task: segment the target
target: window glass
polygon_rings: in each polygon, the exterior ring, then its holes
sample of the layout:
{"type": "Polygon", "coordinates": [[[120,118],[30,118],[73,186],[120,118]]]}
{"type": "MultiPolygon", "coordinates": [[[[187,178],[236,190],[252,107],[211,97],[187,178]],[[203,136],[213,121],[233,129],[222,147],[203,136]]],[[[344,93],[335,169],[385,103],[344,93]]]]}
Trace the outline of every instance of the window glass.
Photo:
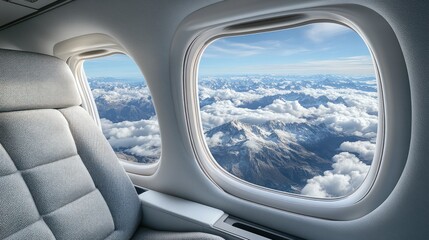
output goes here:
{"type": "Polygon", "coordinates": [[[126,55],[122,54],[116,54],[84,61],[84,70],[94,97],[101,121],[102,130],[114,150],[119,158],[124,160],[141,163],[151,163],[155,162],[160,158],[161,148],[161,142],[159,128],[149,89],[141,72],[133,60],[126,55]]]}
{"type": "Polygon", "coordinates": [[[375,70],[369,50],[358,34],[351,29],[342,25],[331,23],[315,23],[299,27],[276,31],[225,37],[215,40],[204,50],[199,65],[198,74],[200,114],[206,143],[215,161],[227,172],[250,183],[268,188],[291,193],[323,198],[339,197],[349,195],[362,184],[370,168],[376,147],[378,116],[378,90],[375,70]]]}

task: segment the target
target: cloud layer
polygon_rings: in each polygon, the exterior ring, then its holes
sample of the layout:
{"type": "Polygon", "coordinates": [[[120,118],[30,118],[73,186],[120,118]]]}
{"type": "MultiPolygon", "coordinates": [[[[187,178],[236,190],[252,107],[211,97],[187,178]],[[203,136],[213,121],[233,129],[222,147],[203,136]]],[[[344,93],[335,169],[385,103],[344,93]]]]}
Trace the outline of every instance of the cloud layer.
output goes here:
{"type": "MultiPolygon", "coordinates": [[[[308,179],[306,184],[302,185],[301,194],[319,197],[335,197],[349,194],[359,187],[367,174],[374,155],[378,120],[378,98],[375,79],[370,77],[352,78],[333,76],[294,77],[290,76],[247,76],[208,77],[200,79],[199,93],[201,120],[205,132],[229,122],[238,121],[246,124],[250,127],[263,124],[269,121],[277,121],[285,124],[290,123],[297,123],[315,126],[323,126],[330,131],[335,132],[340,136],[348,136],[358,140],[339,143],[336,151],[332,153],[332,167],[321,174],[308,179]]],[[[155,114],[148,120],[113,122],[107,119],[102,119],[102,125],[103,133],[116,151],[136,157],[139,161],[152,162],[160,158],[161,150],[161,142],[158,123],[155,114]]],[[[146,85],[137,85],[109,83],[94,89],[93,93],[96,99],[103,99],[99,104],[108,104],[126,106],[126,103],[140,99],[149,99],[149,91],[146,85]]],[[[225,133],[218,132],[205,139],[209,147],[227,147],[225,133]]],[[[293,140],[295,135],[282,136],[287,132],[275,131],[262,133],[266,138],[277,137],[293,140]]],[[[254,150],[263,146],[249,141],[242,146],[254,150]]],[[[244,169],[235,169],[240,172],[244,169]]]]}
{"type": "MultiPolygon", "coordinates": [[[[338,146],[337,151],[332,158],[332,169],[326,171],[322,174],[307,180],[307,184],[301,189],[301,194],[324,198],[344,196],[350,194],[359,187],[367,175],[376,147],[376,138],[378,119],[378,98],[375,79],[368,79],[364,78],[360,80],[325,76],[328,80],[321,82],[324,77],[319,76],[314,80],[302,81],[285,77],[281,80],[268,83],[262,76],[253,83],[245,79],[237,79],[228,87],[222,88],[212,86],[214,82],[219,82],[221,78],[216,79],[207,78],[200,83],[200,101],[205,104],[201,109],[201,116],[203,127],[206,131],[223,124],[236,120],[248,124],[256,126],[268,121],[275,120],[285,123],[303,123],[313,125],[323,124],[332,131],[336,131],[339,136],[352,136],[362,140],[341,142],[338,146]],[[312,106],[304,108],[303,104],[312,106]],[[248,108],[242,106],[254,106],[248,108]]],[[[210,147],[222,146],[224,134],[219,132],[205,139],[210,147]]]]}
{"type": "Polygon", "coordinates": [[[353,154],[346,152],[342,152],[333,157],[332,170],[325,171],[323,175],[316,176],[311,179],[307,180],[307,183],[301,191],[302,194],[314,197],[324,198],[344,196],[348,195],[356,190],[361,185],[368,173],[370,166],[361,161],[353,154]]]}
{"type": "Polygon", "coordinates": [[[211,104],[204,105],[201,109],[201,116],[204,130],[206,131],[212,128],[233,120],[238,120],[252,124],[259,124],[271,120],[279,120],[288,123],[305,123],[310,122],[316,124],[324,123],[332,129],[338,132],[372,139],[376,137],[378,118],[376,114],[378,111],[378,97],[377,92],[371,92],[348,88],[342,88],[324,87],[324,88],[300,86],[303,83],[290,81],[285,83],[286,85],[299,86],[292,89],[280,89],[267,86],[263,88],[257,87],[249,91],[238,91],[231,89],[213,89],[209,83],[202,83],[199,90],[200,102],[211,99],[211,104]],[[306,108],[301,105],[298,100],[291,101],[283,99],[282,96],[292,95],[301,94],[305,96],[316,98],[321,97],[327,97],[331,102],[314,107],[306,108]],[[263,107],[255,109],[243,108],[241,105],[248,102],[257,101],[270,96],[281,96],[263,107]],[[337,98],[343,99],[342,103],[334,103],[337,98]]]}
{"type": "Polygon", "coordinates": [[[102,128],[104,134],[114,149],[121,150],[125,153],[153,161],[159,159],[161,152],[161,141],[158,123],[157,119],[144,120],[138,121],[125,121],[117,123],[113,123],[106,119],[101,119],[102,128]]]}

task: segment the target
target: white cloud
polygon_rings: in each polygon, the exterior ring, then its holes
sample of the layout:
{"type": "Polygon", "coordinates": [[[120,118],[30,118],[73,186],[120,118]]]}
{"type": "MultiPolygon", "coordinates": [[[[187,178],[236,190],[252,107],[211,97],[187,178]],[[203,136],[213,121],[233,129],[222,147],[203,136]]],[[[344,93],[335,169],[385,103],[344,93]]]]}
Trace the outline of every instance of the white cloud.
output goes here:
{"type": "Polygon", "coordinates": [[[261,144],[258,141],[254,140],[250,139],[252,140],[248,140],[242,145],[250,149],[255,152],[261,151],[262,147],[263,148],[261,144]]]}
{"type": "Polygon", "coordinates": [[[204,53],[204,57],[214,58],[219,57],[244,57],[257,55],[262,54],[271,54],[283,56],[288,56],[312,51],[310,49],[299,46],[294,46],[289,44],[285,41],[271,40],[256,41],[251,43],[243,43],[235,42],[224,39],[219,39],[214,42],[208,46],[204,53]]]}
{"type": "MultiPolygon", "coordinates": [[[[279,54],[285,56],[289,56],[293,55],[307,52],[311,52],[312,50],[308,49],[309,48],[299,47],[296,47],[292,48],[285,48],[281,50],[280,50],[279,54]]],[[[313,52],[315,52],[315,50],[314,49],[313,52]]]]}
{"type": "Polygon", "coordinates": [[[378,117],[367,113],[364,108],[354,107],[348,107],[342,104],[338,104],[328,103],[326,107],[322,105],[314,111],[314,115],[319,117],[314,121],[318,123],[323,123],[327,125],[336,131],[343,133],[347,135],[351,135],[363,137],[372,138],[376,137],[377,128],[378,122],[378,117]]]}
{"type": "MultiPolygon", "coordinates": [[[[266,64],[260,63],[256,65],[234,66],[222,66],[221,68],[214,66],[206,67],[212,73],[221,72],[224,74],[275,74],[298,75],[305,75],[309,76],[317,74],[326,74],[349,75],[347,76],[356,75],[373,75],[375,70],[370,56],[353,56],[351,57],[343,57],[327,60],[307,60],[293,63],[277,64],[266,64]]],[[[251,51],[231,53],[239,57],[259,54],[259,52],[251,51]]],[[[284,56],[295,54],[293,51],[286,51],[278,50],[278,55],[284,53],[284,56]]]]}
{"type": "Polygon", "coordinates": [[[346,152],[342,152],[333,157],[334,164],[332,164],[332,170],[325,171],[323,175],[319,175],[307,180],[307,184],[301,191],[302,194],[310,196],[323,198],[345,196],[353,192],[361,185],[368,173],[370,166],[362,162],[353,154],[346,152]]]}
{"type": "Polygon", "coordinates": [[[161,141],[158,123],[157,119],[134,121],[125,121],[117,123],[113,123],[106,119],[101,119],[102,128],[104,134],[113,148],[120,149],[126,149],[125,152],[138,156],[156,158],[160,156],[161,150],[161,141]]]}
{"type": "Polygon", "coordinates": [[[306,33],[307,37],[314,42],[321,42],[327,39],[329,39],[343,34],[352,31],[351,29],[342,25],[334,23],[316,23],[318,24],[313,24],[310,28],[306,33]]]}
{"type": "Polygon", "coordinates": [[[274,47],[278,47],[279,43],[277,41],[273,41],[267,42],[268,41],[260,42],[256,42],[251,44],[241,43],[234,42],[223,39],[219,39],[213,43],[208,46],[204,53],[204,57],[243,57],[256,55],[265,53],[274,47]]]}
{"type": "Polygon", "coordinates": [[[212,97],[212,98],[216,99],[216,101],[228,100],[232,101],[237,105],[243,103],[241,102],[256,100],[262,97],[261,96],[258,92],[237,92],[233,90],[228,88],[226,89],[213,89],[205,87],[200,87],[199,92],[200,98],[203,99],[212,97]]]}
{"type": "Polygon", "coordinates": [[[252,66],[240,67],[236,67],[236,70],[251,73],[261,73],[284,74],[305,74],[309,75],[316,74],[334,74],[357,75],[369,75],[374,73],[374,68],[371,57],[367,56],[353,56],[351,57],[346,57],[327,60],[316,60],[299,62],[295,63],[266,65],[260,64],[252,66]]]}
{"type": "MultiPolygon", "coordinates": [[[[260,46],[259,46],[255,44],[236,43],[232,42],[228,42],[228,44],[230,47],[242,49],[253,50],[265,50],[268,48],[260,46]]],[[[224,40],[225,42],[227,41],[225,40],[224,40]]]]}
{"type": "Polygon", "coordinates": [[[203,125],[204,130],[206,131],[215,127],[234,120],[239,120],[246,123],[251,124],[261,124],[267,121],[274,120],[280,120],[286,123],[306,122],[306,120],[302,118],[297,117],[290,113],[284,112],[278,113],[266,108],[256,109],[252,109],[242,108],[238,107],[239,101],[234,102],[230,100],[221,100],[223,101],[218,101],[210,105],[204,106],[201,110],[201,117],[203,125]]]}
{"type": "Polygon", "coordinates": [[[297,101],[286,101],[279,99],[277,99],[273,101],[273,103],[265,107],[264,109],[277,113],[288,113],[293,115],[298,118],[303,117],[309,116],[315,108],[311,108],[309,109],[302,107],[300,103],[297,101]]]}
{"type": "Polygon", "coordinates": [[[267,87],[265,88],[260,87],[248,92],[238,92],[231,89],[220,89],[216,90],[205,87],[200,87],[200,97],[204,99],[211,98],[216,99],[213,104],[204,106],[201,110],[201,116],[204,129],[206,131],[212,128],[233,120],[239,120],[249,123],[258,124],[270,120],[279,120],[289,123],[307,122],[308,117],[312,119],[312,123],[319,124],[324,123],[332,129],[347,135],[351,135],[370,138],[375,138],[376,136],[378,121],[378,116],[371,113],[378,112],[378,96],[376,92],[366,92],[354,89],[320,88],[303,87],[299,90],[284,90],[267,87]],[[321,104],[319,107],[305,108],[297,101],[287,101],[280,99],[276,99],[270,104],[262,108],[256,109],[249,109],[239,107],[244,103],[260,100],[263,96],[269,96],[289,94],[293,92],[305,94],[315,98],[325,96],[332,101],[342,97],[348,106],[341,104],[337,104],[330,102],[325,106],[321,104]]]}
{"type": "Polygon", "coordinates": [[[346,141],[348,142],[343,142],[340,146],[339,150],[359,154],[360,157],[367,161],[372,161],[373,159],[376,147],[376,144],[368,141],[360,141],[352,142],[346,141]]]}
{"type": "Polygon", "coordinates": [[[222,47],[218,46],[210,46],[210,49],[206,50],[208,55],[205,55],[205,57],[209,56],[210,57],[216,57],[220,54],[223,54],[220,56],[225,57],[225,54],[230,57],[232,56],[235,57],[243,57],[255,55],[262,53],[260,49],[253,49],[249,48],[245,49],[235,48],[222,47]]]}
{"type": "Polygon", "coordinates": [[[223,138],[224,134],[223,132],[219,132],[215,133],[212,137],[207,137],[206,135],[206,142],[208,146],[212,147],[220,145],[223,143],[222,136],[223,138]]]}
{"type": "Polygon", "coordinates": [[[112,83],[111,89],[107,90],[102,88],[97,88],[92,90],[92,93],[95,99],[100,98],[104,99],[111,105],[123,102],[128,102],[133,100],[144,99],[148,100],[151,95],[148,86],[140,87],[132,87],[124,85],[115,86],[115,83],[112,83]]]}

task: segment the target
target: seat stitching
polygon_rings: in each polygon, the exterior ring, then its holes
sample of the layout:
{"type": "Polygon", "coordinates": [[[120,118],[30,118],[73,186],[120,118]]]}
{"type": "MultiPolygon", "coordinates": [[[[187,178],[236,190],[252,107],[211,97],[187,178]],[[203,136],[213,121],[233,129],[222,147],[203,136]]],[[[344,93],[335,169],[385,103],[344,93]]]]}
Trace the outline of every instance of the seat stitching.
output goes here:
{"type": "MultiPolygon", "coordinates": [[[[21,229],[17,231],[16,231],[5,238],[3,239],[6,240],[16,234],[26,229],[39,222],[40,221],[45,222],[43,218],[41,216],[38,220],[32,223],[21,229]]],[[[46,223],[45,224],[47,228],[52,234],[54,236],[53,232],[51,230],[46,223]]]]}
{"type": "MultiPolygon", "coordinates": [[[[68,160],[73,158],[77,156],[80,160],[80,156],[78,154],[70,157],[65,158],[49,163],[39,165],[33,168],[27,169],[22,171],[18,171],[22,174],[25,174],[30,171],[36,168],[46,166],[44,165],[53,164],[62,161],[68,160]]],[[[93,188],[88,192],[87,192],[80,196],[75,199],[72,200],[62,206],[59,207],[54,210],[51,211],[42,215],[39,210],[39,214],[42,217],[55,211],[85,196],[96,190],[98,190],[94,184],[94,188],[93,188]]],[[[26,178],[24,177],[23,177],[25,182],[26,178]]],[[[29,188],[30,193],[32,192],[29,188]]],[[[37,202],[36,205],[37,207],[37,202]]]]}
{"type": "Polygon", "coordinates": [[[16,174],[20,172],[18,169],[17,171],[15,171],[11,173],[9,173],[5,175],[0,176],[0,178],[6,177],[12,175],[16,174]]]}
{"type": "Polygon", "coordinates": [[[96,191],[98,191],[97,187],[96,189],[95,187],[94,189],[75,199],[54,210],[49,212],[42,215],[41,214],[42,218],[46,217],[46,216],[51,214],[75,202],[96,191]]]}
{"type": "MultiPolygon", "coordinates": [[[[5,149],[1,143],[0,144],[9,158],[12,162],[12,163],[15,167],[16,170],[17,168],[17,172],[15,173],[19,173],[19,174],[24,182],[24,183],[26,187],[28,192],[29,192],[35,207],[37,212],[39,216],[39,218],[36,222],[39,221],[41,219],[41,215],[38,207],[35,200],[33,195],[31,191],[28,186],[27,182],[26,182],[24,177],[22,175],[21,170],[18,169],[14,161],[10,156],[10,155],[6,149],[5,149]]],[[[19,230],[17,231],[20,231],[35,223],[35,222],[19,230]]],[[[54,235],[51,229],[48,227],[52,234],[54,235]]],[[[8,237],[16,233],[15,231],[14,233],[8,236],[8,237]]]]}
{"type": "Polygon", "coordinates": [[[24,173],[34,169],[40,167],[51,164],[66,160],[68,160],[74,157],[78,156],[80,159],[80,155],[78,154],[77,154],[67,157],[52,161],[53,162],[44,163],[27,169],[22,170],[18,170],[23,173],[24,173]]]}
{"type": "Polygon", "coordinates": [[[113,233],[117,230],[115,229],[108,235],[106,235],[108,236],[104,238],[107,239],[112,235],[113,235],[113,233]]]}
{"type": "MultiPolygon", "coordinates": [[[[90,194],[96,191],[98,191],[99,193],[98,187],[97,189],[94,181],[93,180],[91,175],[91,178],[95,187],[94,189],[78,198],[73,200],[70,202],[48,213],[41,215],[41,217],[44,221],[44,218],[51,214],[75,202],[80,199],[81,199],[90,194]]],[[[67,159],[76,156],[78,156],[81,162],[85,165],[81,157],[80,157],[74,137],[70,127],[70,124],[68,120],[64,115],[64,114],[61,110],[65,109],[63,108],[59,109],[52,109],[59,112],[65,120],[67,124],[68,129],[70,132],[71,137],[72,135],[72,140],[76,148],[76,155],[68,157],[67,159]]],[[[55,238],[57,238],[49,225],[46,223],[47,226],[53,234],[55,238]]],[[[65,159],[55,160],[54,162],[60,161],[65,159]]],[[[67,107],[65,108],[70,108],[74,106],[69,106],[71,107],[67,107]]]]}
{"type": "MultiPolygon", "coordinates": [[[[72,130],[71,131],[70,123],[69,119],[66,116],[64,112],[65,111],[68,109],[72,109],[78,107],[79,109],[79,106],[72,106],[70,107],[63,108],[59,109],[55,109],[59,112],[60,112],[62,116],[63,116],[67,123],[74,143],[76,147],[77,153],[80,157],[79,152],[79,150],[77,146],[75,137],[72,130]]],[[[114,229],[112,233],[116,231],[117,229],[117,227],[115,223],[115,219],[112,214],[112,212],[109,205],[106,200],[102,192],[98,190],[97,185],[94,180],[92,175],[89,173],[91,178],[96,188],[100,193],[104,201],[108,208],[112,219],[113,225],[113,229],[114,229]]],[[[82,158],[80,158],[82,163],[86,166],[86,165],[82,158]]],[[[81,106],[80,108],[82,108],[81,106]]],[[[87,171],[89,172],[89,170],[87,171]]]]}
{"type": "Polygon", "coordinates": [[[1,175],[0,178],[3,177],[7,176],[12,175],[19,172],[19,170],[17,168],[15,163],[12,159],[7,151],[1,143],[0,144],[0,150],[2,149],[3,151],[6,155],[6,161],[10,160],[15,168],[13,172],[12,173],[8,173],[4,175],[1,175]]]}

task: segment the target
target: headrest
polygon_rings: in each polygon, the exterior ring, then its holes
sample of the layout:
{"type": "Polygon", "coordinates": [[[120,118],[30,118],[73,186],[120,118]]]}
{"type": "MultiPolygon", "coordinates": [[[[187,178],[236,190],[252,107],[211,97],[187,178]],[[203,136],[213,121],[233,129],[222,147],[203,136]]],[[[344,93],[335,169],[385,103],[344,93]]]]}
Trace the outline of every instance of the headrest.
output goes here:
{"type": "Polygon", "coordinates": [[[63,108],[73,106],[80,105],[81,101],[74,78],[67,64],[63,61],[54,57],[35,53],[0,49],[0,112],[21,110],[63,108]]]}

